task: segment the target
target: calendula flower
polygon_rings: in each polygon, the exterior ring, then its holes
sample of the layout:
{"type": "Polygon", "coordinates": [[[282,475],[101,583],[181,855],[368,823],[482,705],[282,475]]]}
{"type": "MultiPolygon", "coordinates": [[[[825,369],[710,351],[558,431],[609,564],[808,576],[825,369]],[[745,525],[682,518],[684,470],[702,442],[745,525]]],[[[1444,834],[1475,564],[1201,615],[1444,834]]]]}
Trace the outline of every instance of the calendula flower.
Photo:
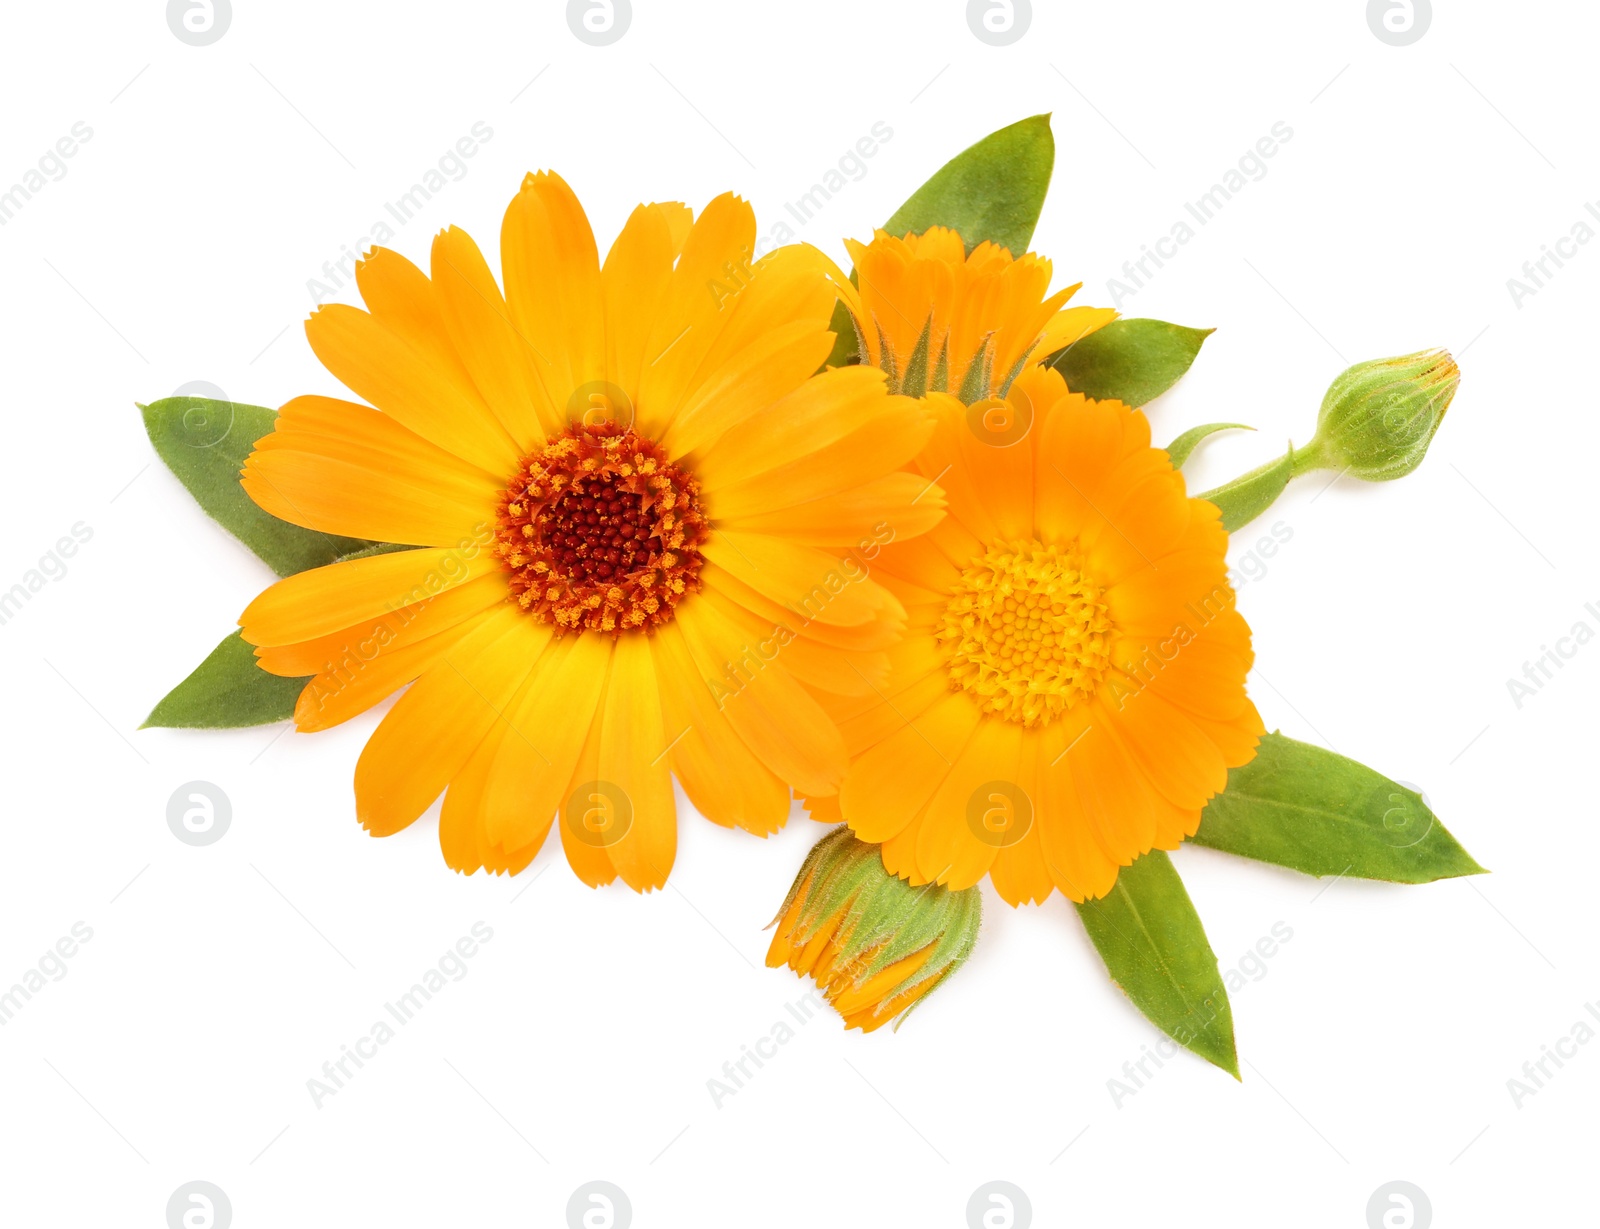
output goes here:
{"type": "Polygon", "coordinates": [[[811,975],[848,1027],[870,1032],[904,1015],[961,965],[974,947],[981,920],[981,897],[975,888],[955,892],[933,884],[917,888],[886,872],[877,848],[859,841],[841,826],[818,843],[807,857],[774,923],[777,928],[766,959],[769,968],[787,964],[801,976],[811,975]]]}
{"type": "Polygon", "coordinates": [[[1052,263],[1032,253],[1014,259],[1009,251],[986,240],[968,253],[959,233],[935,226],[922,234],[896,238],[880,230],[870,244],[846,241],[856,269],[859,290],[840,274],[836,283],[856,325],[860,359],[889,373],[891,389],[913,396],[949,391],[968,405],[1004,394],[1029,361],[1037,362],[1117,318],[1114,309],[1064,306],[1080,285],[1049,295],[1052,263]]]}
{"type": "Polygon", "coordinates": [[[335,726],[411,683],[368,740],[354,774],[358,819],[376,836],[404,829],[445,792],[438,833],[447,863],[458,870],[520,871],[539,850],[558,812],[566,857],[583,880],[649,889],[665,882],[677,845],[672,775],[713,821],[769,834],[786,820],[791,789],[832,791],[847,767],[842,738],[808,689],[868,692],[882,681],[905,612],[860,563],[887,542],[920,533],[941,516],[942,493],[902,467],[929,436],[928,414],[913,400],[887,395],[882,374],[865,368],[814,374],[831,346],[828,263],[808,248],[787,248],[751,263],[756,227],[749,205],[725,194],[695,218],[679,203],[636,208],[602,264],[582,206],[558,175],[530,175],[507,211],[500,239],[504,294],[473,239],[452,227],[433,242],[431,278],[395,253],[377,248],[356,272],[367,310],[327,305],[306,326],[312,348],[332,374],[375,408],[317,395],[291,400],[244,467],[243,487],[268,513],[309,528],[417,547],[342,561],[279,581],[248,606],[240,622],[264,669],[286,676],[312,675],[294,715],[301,731],[335,726]]]}
{"type": "Polygon", "coordinates": [[[840,722],[854,759],[837,797],[812,801],[816,818],[843,819],[861,840],[881,844],[884,866],[909,882],[964,889],[988,875],[1007,902],[1041,901],[1057,888],[1076,902],[1106,894],[1121,868],[1151,848],[1171,849],[1196,831],[1204,803],[1226,785],[1227,770],[1250,760],[1263,726],[1244,688],[1252,657],[1249,629],[1235,607],[1224,560],[1227,538],[1214,505],[1187,497],[1183,478],[1151,443],[1148,420],[1135,409],[1070,393],[1057,372],[1032,366],[1019,375],[1005,400],[1022,437],[1001,447],[956,397],[934,393],[925,398],[938,423],[915,467],[946,490],[950,516],[923,538],[886,547],[874,572],[909,612],[906,639],[892,651],[890,680],[873,695],[825,701],[840,722]]]}

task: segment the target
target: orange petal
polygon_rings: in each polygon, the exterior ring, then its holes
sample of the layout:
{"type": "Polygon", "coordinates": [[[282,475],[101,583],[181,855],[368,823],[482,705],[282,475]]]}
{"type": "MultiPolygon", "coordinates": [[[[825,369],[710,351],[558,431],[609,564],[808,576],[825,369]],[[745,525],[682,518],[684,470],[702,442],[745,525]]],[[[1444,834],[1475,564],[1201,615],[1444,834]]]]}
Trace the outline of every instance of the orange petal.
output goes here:
{"type": "Polygon", "coordinates": [[[519,339],[527,344],[538,387],[543,387],[557,411],[563,411],[584,385],[605,378],[603,295],[596,244],[584,210],[565,180],[551,171],[528,175],[506,212],[501,235],[501,254],[507,304],[519,339]]]}
{"type": "Polygon", "coordinates": [[[631,822],[622,836],[605,848],[624,881],[637,892],[663,887],[672,868],[677,846],[676,809],[668,759],[669,751],[650,639],[636,634],[617,638],[601,715],[598,782],[615,787],[630,805],[631,822]]]}
{"type": "Polygon", "coordinates": [[[423,353],[373,316],[347,305],[329,304],[313,314],[305,326],[309,342],[320,360],[341,382],[418,435],[493,475],[510,475],[522,454],[473,387],[464,387],[423,353]]]}
{"type": "Polygon", "coordinates": [[[565,414],[539,379],[530,342],[518,334],[494,276],[475,242],[464,231],[451,227],[437,234],[432,249],[433,289],[439,303],[441,318],[477,389],[502,426],[525,455],[565,426],[565,414]]]}
{"type": "Polygon", "coordinates": [[[284,578],[258,595],[239,618],[245,641],[257,646],[281,646],[316,639],[427,600],[499,569],[498,561],[484,546],[470,539],[458,548],[429,548],[394,552],[334,563],[284,578]]]}
{"type": "Polygon", "coordinates": [[[847,767],[843,740],[828,715],[778,661],[769,663],[758,655],[736,628],[709,603],[691,599],[678,606],[677,620],[698,671],[727,720],[754,754],[782,780],[805,793],[833,794],[847,767]]]}
{"type": "Polygon", "coordinates": [[[355,775],[358,820],[375,835],[389,835],[409,825],[439,796],[501,715],[550,638],[551,631],[508,603],[488,615],[407,691],[383,719],[362,752],[355,775]]]}
{"type": "Polygon", "coordinates": [[[657,630],[653,644],[667,736],[672,748],[671,765],[692,804],[708,819],[724,826],[734,825],[763,836],[779,830],[789,817],[791,797],[789,787],[754,755],[717,707],[711,693],[695,667],[687,644],[675,623],[668,623],[657,630]]]}

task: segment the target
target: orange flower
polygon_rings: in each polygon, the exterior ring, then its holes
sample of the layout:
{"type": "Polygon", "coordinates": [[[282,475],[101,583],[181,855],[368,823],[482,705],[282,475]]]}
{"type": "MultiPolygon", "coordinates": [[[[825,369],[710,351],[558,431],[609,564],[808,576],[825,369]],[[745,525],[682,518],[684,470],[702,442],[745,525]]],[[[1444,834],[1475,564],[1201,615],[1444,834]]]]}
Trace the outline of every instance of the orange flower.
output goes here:
{"type": "Polygon", "coordinates": [[[889,372],[891,389],[914,396],[949,391],[968,404],[1005,392],[1029,361],[1037,362],[1117,318],[1114,309],[1064,306],[1080,286],[1076,285],[1046,297],[1052,274],[1051,262],[1030,253],[1014,260],[1010,252],[989,242],[980,243],[969,255],[956,231],[938,227],[900,240],[880,230],[870,245],[847,241],[860,289],[838,274],[837,286],[855,322],[862,361],[889,372]]]}
{"type": "Polygon", "coordinates": [[[313,349],[332,373],[377,409],[317,395],[293,399],[245,465],[244,488],[269,513],[308,528],[416,547],[342,562],[282,580],[249,604],[240,622],[264,669],[286,676],[312,675],[295,712],[299,730],[327,729],[416,681],[379,723],[355,769],[357,817],[376,836],[406,828],[446,790],[438,832],[446,861],[457,870],[520,871],[540,848],[558,811],[568,862],[591,885],[621,879],[639,891],[663,884],[677,849],[672,774],[709,819],[766,835],[786,821],[791,788],[832,792],[847,766],[841,736],[807,689],[866,693],[882,681],[904,611],[855,556],[927,529],[941,515],[942,493],[903,468],[932,427],[915,401],[886,395],[882,373],[860,368],[814,375],[831,345],[828,264],[810,248],[787,248],[751,265],[756,223],[748,204],[725,194],[695,219],[678,203],[636,208],[602,265],[584,210],[559,176],[531,175],[508,209],[501,236],[504,295],[472,238],[451,227],[434,240],[431,279],[396,253],[377,248],[357,269],[366,308],[326,306],[306,326],[313,349]]]}
{"type": "Polygon", "coordinates": [[[1227,769],[1250,761],[1263,726],[1244,688],[1252,658],[1249,629],[1236,610],[1223,556],[1228,542],[1215,505],[1187,497],[1183,478],[1151,443],[1148,422],[1140,411],[1070,393],[1056,372],[1034,366],[1020,374],[1004,400],[969,406],[944,393],[926,397],[938,425],[914,467],[947,491],[950,515],[925,537],[886,548],[875,574],[909,612],[907,638],[892,651],[890,681],[873,696],[825,699],[844,733],[854,761],[837,797],[812,800],[817,819],[842,819],[864,841],[881,843],[884,866],[914,885],[935,882],[960,890],[989,875],[1001,896],[1012,904],[1045,899],[1056,887],[1076,902],[1105,895],[1122,867],[1150,848],[1173,849],[1197,828],[1202,807],[1226,783],[1227,769]]]}

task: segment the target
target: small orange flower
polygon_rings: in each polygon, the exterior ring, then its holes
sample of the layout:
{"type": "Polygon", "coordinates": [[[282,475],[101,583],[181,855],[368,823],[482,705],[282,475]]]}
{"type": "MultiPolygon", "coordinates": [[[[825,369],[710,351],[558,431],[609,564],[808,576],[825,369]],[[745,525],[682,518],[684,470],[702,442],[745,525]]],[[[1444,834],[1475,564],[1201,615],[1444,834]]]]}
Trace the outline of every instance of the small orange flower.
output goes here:
{"type": "Polygon", "coordinates": [[[1116,318],[1114,309],[1065,306],[1079,285],[1048,295],[1052,263],[1031,253],[1019,258],[990,242],[980,243],[968,254],[959,234],[937,226],[922,234],[896,238],[880,230],[870,245],[847,240],[860,290],[839,274],[838,289],[855,322],[862,361],[889,372],[891,389],[913,396],[950,391],[968,405],[1005,392],[1024,367],[1072,344],[1116,318]]]}

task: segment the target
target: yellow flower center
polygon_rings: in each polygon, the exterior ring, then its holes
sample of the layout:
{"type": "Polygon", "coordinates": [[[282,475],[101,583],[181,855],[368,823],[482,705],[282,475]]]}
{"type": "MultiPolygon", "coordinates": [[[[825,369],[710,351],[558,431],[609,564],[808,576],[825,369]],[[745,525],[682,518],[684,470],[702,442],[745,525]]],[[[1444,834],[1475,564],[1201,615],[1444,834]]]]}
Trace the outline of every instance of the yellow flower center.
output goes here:
{"type": "Polygon", "coordinates": [[[970,563],[955,586],[935,634],[944,649],[952,688],[967,691],[985,712],[1030,726],[1046,723],[1091,696],[1109,668],[1112,627],[1101,589],[1087,576],[1074,544],[1048,547],[1037,541],[997,543],[970,563]]]}
{"type": "Polygon", "coordinates": [[[670,461],[657,444],[615,424],[575,426],[524,461],[500,501],[495,549],[510,576],[511,597],[527,611],[565,630],[588,630],[619,634],[625,630],[647,629],[670,620],[679,600],[700,588],[701,552],[708,530],[697,481],[670,461]]]}

